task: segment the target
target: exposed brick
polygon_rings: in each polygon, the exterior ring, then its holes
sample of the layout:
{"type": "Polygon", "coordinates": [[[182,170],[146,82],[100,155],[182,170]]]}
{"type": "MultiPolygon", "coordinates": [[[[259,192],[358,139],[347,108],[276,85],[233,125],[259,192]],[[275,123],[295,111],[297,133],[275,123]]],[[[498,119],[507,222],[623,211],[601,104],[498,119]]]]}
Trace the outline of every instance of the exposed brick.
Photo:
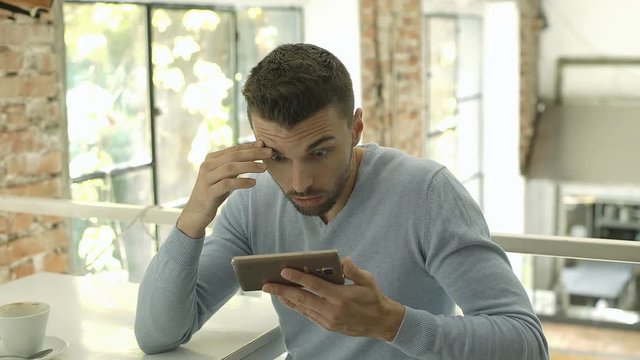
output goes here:
{"type": "MultiPolygon", "coordinates": [[[[53,23],[56,19],[53,12],[45,13],[38,19],[0,10],[0,194],[46,197],[59,197],[68,180],[61,178],[63,151],[62,138],[67,135],[62,133],[59,92],[62,88],[54,45],[56,32],[53,23]]],[[[59,217],[0,213],[0,283],[47,269],[64,272],[70,240],[67,223],[59,217]]]]}
{"type": "Polygon", "coordinates": [[[42,224],[49,228],[53,226],[64,222],[65,218],[57,216],[45,215],[43,215],[40,220],[42,224]]]}
{"type": "Polygon", "coordinates": [[[540,0],[531,0],[527,1],[520,1],[520,66],[521,70],[520,77],[520,142],[519,146],[520,152],[520,170],[523,175],[527,173],[529,153],[533,143],[533,137],[535,136],[536,106],[538,99],[538,79],[539,37],[541,29],[541,25],[539,13],[540,9],[540,0]]]}
{"type": "Polygon", "coordinates": [[[37,61],[39,73],[54,73],[57,69],[57,55],[53,52],[48,52],[43,54],[38,54],[39,56],[37,61]]]}
{"type": "Polygon", "coordinates": [[[41,237],[35,236],[25,236],[12,241],[8,241],[9,249],[9,263],[13,263],[18,261],[22,259],[48,250],[48,248],[41,237]]]}
{"type": "Polygon", "coordinates": [[[44,266],[43,270],[48,272],[65,273],[68,271],[69,259],[68,255],[65,253],[54,252],[46,255],[44,259],[44,266]]]}
{"type": "MultiPolygon", "coordinates": [[[[12,143],[10,142],[8,133],[0,131],[0,159],[3,159],[11,153],[12,147],[12,143]]],[[[0,114],[0,120],[3,119],[1,118],[2,114],[0,114]]]]}
{"type": "Polygon", "coordinates": [[[4,9],[0,9],[0,20],[9,19],[14,19],[12,18],[16,15],[12,12],[4,9]]]}
{"type": "Polygon", "coordinates": [[[12,76],[0,77],[0,98],[23,97],[54,97],[58,92],[58,81],[56,75],[35,75],[33,76],[12,76]]]}
{"type": "Polygon", "coordinates": [[[11,45],[20,46],[26,44],[32,45],[53,44],[54,40],[54,27],[46,23],[42,24],[38,23],[23,23],[11,21],[12,22],[0,22],[0,45],[11,45]]]}
{"type": "Polygon", "coordinates": [[[8,194],[15,195],[39,197],[52,197],[56,198],[61,196],[62,192],[61,182],[61,178],[55,178],[22,185],[16,185],[10,186],[4,189],[0,189],[0,194],[3,191],[8,194]]]}
{"type": "Polygon", "coordinates": [[[35,153],[26,153],[11,155],[6,159],[6,166],[8,173],[14,177],[19,176],[33,176],[40,177],[44,175],[50,175],[60,173],[61,169],[61,155],[59,151],[54,151],[43,154],[35,153]]]}
{"type": "Polygon", "coordinates": [[[33,223],[34,217],[30,214],[26,214],[18,213],[9,215],[8,222],[8,232],[11,234],[19,234],[26,233],[30,228],[33,223]]]}
{"type": "Polygon", "coordinates": [[[47,142],[49,140],[46,134],[28,130],[30,131],[23,131],[11,132],[0,134],[0,144],[4,143],[9,145],[9,152],[15,154],[30,152],[39,152],[44,151],[50,147],[47,142]]]}
{"type": "Polygon", "coordinates": [[[44,11],[40,13],[40,15],[39,22],[42,23],[47,24],[51,24],[55,22],[54,14],[53,10],[51,10],[44,12],[44,11]]]}
{"type": "Polygon", "coordinates": [[[11,274],[8,266],[0,266],[0,284],[2,284],[10,281],[11,279],[11,274]]]}
{"type": "Polygon", "coordinates": [[[7,265],[10,263],[10,256],[9,245],[6,243],[2,244],[0,244],[0,267],[7,265]]]}
{"type": "Polygon", "coordinates": [[[2,51],[0,54],[0,72],[6,72],[13,73],[17,72],[22,69],[23,61],[23,55],[20,53],[12,51],[2,51]]]}
{"type": "Polygon", "coordinates": [[[7,216],[3,215],[0,215],[0,234],[7,234],[8,232],[8,221],[7,216]]]}
{"type": "Polygon", "coordinates": [[[30,259],[13,268],[13,279],[17,279],[31,275],[35,273],[35,268],[32,260],[30,259]]]}
{"type": "Polygon", "coordinates": [[[424,106],[422,96],[423,87],[422,74],[422,23],[421,1],[417,0],[362,0],[360,4],[360,17],[362,80],[362,106],[367,118],[367,141],[376,142],[383,145],[399,148],[409,153],[419,156],[423,154],[422,110],[424,106]],[[399,15],[394,22],[391,9],[402,9],[399,15]],[[395,39],[391,38],[390,33],[396,34],[395,39]],[[391,113],[396,115],[394,120],[391,113]],[[421,115],[416,118],[416,113],[421,115]]]}
{"type": "Polygon", "coordinates": [[[40,234],[40,236],[47,244],[50,249],[56,249],[65,248],[69,247],[71,242],[70,237],[70,233],[68,232],[66,227],[61,226],[57,227],[57,228],[45,231],[40,234]]]}
{"type": "Polygon", "coordinates": [[[62,168],[61,163],[61,155],[59,151],[50,152],[45,154],[41,156],[39,160],[39,164],[37,170],[36,169],[37,174],[55,174],[60,173],[62,168]]]}
{"type": "Polygon", "coordinates": [[[27,160],[25,154],[17,154],[11,155],[6,159],[6,166],[7,172],[13,176],[23,176],[28,174],[29,172],[27,168],[27,160]]]}
{"type": "Polygon", "coordinates": [[[28,120],[26,114],[26,106],[23,104],[12,104],[0,109],[1,112],[6,115],[6,126],[8,130],[12,131],[17,130],[21,130],[25,129],[28,125],[28,120]]]}
{"type": "Polygon", "coordinates": [[[35,98],[30,100],[27,104],[26,110],[27,116],[32,123],[36,123],[40,124],[48,122],[51,123],[59,123],[61,119],[60,118],[59,106],[57,101],[53,101],[43,98],[35,98]]]}

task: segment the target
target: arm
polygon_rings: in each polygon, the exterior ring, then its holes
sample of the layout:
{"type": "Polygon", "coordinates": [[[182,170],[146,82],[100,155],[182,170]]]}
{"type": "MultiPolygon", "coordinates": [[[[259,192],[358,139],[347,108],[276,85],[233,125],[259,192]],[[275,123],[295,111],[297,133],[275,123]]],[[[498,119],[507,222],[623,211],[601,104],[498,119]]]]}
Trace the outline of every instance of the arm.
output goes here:
{"type": "Polygon", "coordinates": [[[505,359],[541,360],[548,358],[547,346],[540,323],[531,308],[527,297],[519,282],[507,267],[507,261],[495,252],[481,245],[465,247],[448,256],[447,265],[438,270],[440,274],[436,276],[451,297],[460,307],[464,313],[462,317],[434,315],[422,310],[407,308],[405,316],[396,336],[392,343],[406,353],[413,355],[432,353],[439,355],[441,359],[505,359]]]}
{"type": "Polygon", "coordinates": [[[535,360],[548,358],[547,344],[539,321],[535,315],[525,291],[513,273],[504,251],[492,241],[480,210],[463,187],[447,170],[443,169],[434,178],[428,188],[425,226],[423,239],[426,256],[425,267],[466,315],[462,317],[438,316],[419,310],[408,308],[403,322],[393,343],[405,352],[412,355],[431,353],[438,354],[441,359],[512,359],[535,360]]]}
{"type": "Polygon", "coordinates": [[[265,148],[261,142],[237,146],[209,154],[201,166],[192,194],[173,230],[148,267],[139,288],[135,325],[135,333],[140,348],[147,353],[156,353],[171,350],[188,341],[210,316],[222,306],[234,293],[237,287],[230,264],[233,255],[246,254],[249,250],[243,241],[247,238],[238,223],[243,218],[237,201],[230,201],[216,220],[213,237],[204,241],[204,229],[213,219],[219,207],[233,190],[249,188],[255,185],[255,179],[238,178],[238,174],[263,172],[267,168],[254,160],[263,160],[271,155],[271,149],[265,148]]]}
{"type": "Polygon", "coordinates": [[[429,188],[424,235],[425,267],[465,313],[464,317],[442,316],[404,306],[385,296],[379,289],[372,275],[356,266],[348,258],[343,265],[345,276],[353,281],[353,285],[341,286],[327,283],[313,276],[291,269],[284,270],[282,276],[302,285],[308,290],[274,284],[265,285],[264,291],[274,294],[286,305],[327,329],[351,336],[365,336],[385,340],[407,354],[416,358],[498,360],[536,360],[548,358],[547,345],[540,324],[531,307],[527,295],[511,269],[505,254],[497,245],[491,242],[481,212],[459,183],[445,169],[429,188]]]}
{"type": "Polygon", "coordinates": [[[238,206],[233,194],[216,220],[215,233],[205,240],[189,238],[175,227],[148,267],[139,289],[135,326],[135,332],[140,348],[148,354],[170,351],[189,341],[192,335],[199,330],[210,317],[234,295],[238,287],[230,264],[232,256],[249,254],[249,250],[239,238],[231,237],[234,228],[227,218],[232,218],[238,206]]]}

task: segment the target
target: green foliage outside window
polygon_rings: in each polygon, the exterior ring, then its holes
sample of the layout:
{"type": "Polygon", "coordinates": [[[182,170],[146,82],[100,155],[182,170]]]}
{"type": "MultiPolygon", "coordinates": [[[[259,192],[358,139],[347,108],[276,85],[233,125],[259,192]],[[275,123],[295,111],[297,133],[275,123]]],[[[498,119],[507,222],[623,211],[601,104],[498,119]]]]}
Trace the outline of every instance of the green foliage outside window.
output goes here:
{"type": "MultiPolygon", "coordinates": [[[[120,3],[64,2],[65,25],[67,109],[70,163],[69,168],[71,178],[85,178],[72,184],[73,200],[121,202],[142,205],[175,200],[188,196],[198,168],[207,153],[233,145],[237,138],[247,136],[246,118],[240,119],[240,125],[234,123],[239,109],[244,113],[244,105],[238,97],[240,83],[248,68],[280,42],[300,41],[299,12],[290,9],[278,10],[249,9],[233,12],[120,3]],[[236,43],[238,32],[244,33],[243,41],[236,43]],[[156,153],[152,153],[152,137],[155,137],[156,153]],[[155,130],[152,134],[152,113],[155,130]]],[[[155,246],[150,246],[148,232],[115,222],[89,218],[74,220],[73,227],[77,272],[98,274],[109,273],[124,280],[132,268],[130,251],[150,253],[135,261],[148,261],[155,246]]]]}

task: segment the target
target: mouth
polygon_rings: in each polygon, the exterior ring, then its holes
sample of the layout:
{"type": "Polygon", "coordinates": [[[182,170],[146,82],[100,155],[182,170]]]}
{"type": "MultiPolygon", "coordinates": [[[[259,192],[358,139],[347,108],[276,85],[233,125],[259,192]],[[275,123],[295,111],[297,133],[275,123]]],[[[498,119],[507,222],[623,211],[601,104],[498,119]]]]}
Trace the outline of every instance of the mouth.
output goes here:
{"type": "Polygon", "coordinates": [[[294,197],[292,198],[295,203],[300,207],[304,208],[317,206],[323,203],[324,199],[323,196],[313,196],[309,197],[294,197]]]}

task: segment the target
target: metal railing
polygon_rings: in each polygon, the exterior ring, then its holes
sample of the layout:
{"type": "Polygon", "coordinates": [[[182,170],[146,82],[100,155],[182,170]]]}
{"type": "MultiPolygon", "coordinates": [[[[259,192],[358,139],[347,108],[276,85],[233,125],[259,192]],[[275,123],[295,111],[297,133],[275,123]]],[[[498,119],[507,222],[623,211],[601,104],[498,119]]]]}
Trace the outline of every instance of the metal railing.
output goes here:
{"type": "MultiPolygon", "coordinates": [[[[138,221],[157,224],[175,224],[181,210],[173,208],[165,208],[157,206],[143,206],[101,202],[85,202],[69,200],[5,195],[0,195],[0,211],[8,212],[83,218],[93,217],[104,219],[133,222],[138,221]]],[[[521,234],[492,233],[492,239],[508,252],[535,255],[587,259],[598,260],[640,263],[640,241],[613,240],[609,239],[521,234]]]]}

